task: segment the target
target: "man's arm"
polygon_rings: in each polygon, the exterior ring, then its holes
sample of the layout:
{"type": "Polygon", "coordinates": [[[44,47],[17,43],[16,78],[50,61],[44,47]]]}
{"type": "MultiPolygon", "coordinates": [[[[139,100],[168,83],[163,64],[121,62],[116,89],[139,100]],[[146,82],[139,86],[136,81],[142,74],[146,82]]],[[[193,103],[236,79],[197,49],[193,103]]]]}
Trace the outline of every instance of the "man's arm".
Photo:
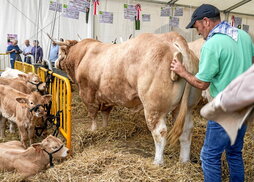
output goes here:
{"type": "Polygon", "coordinates": [[[15,49],[10,49],[13,47],[8,46],[6,51],[7,55],[9,53],[15,52],[15,49]]]}
{"type": "Polygon", "coordinates": [[[197,88],[202,90],[206,90],[209,86],[210,84],[209,82],[205,82],[198,79],[193,75],[187,71],[183,65],[182,64],[182,63],[174,59],[171,63],[171,71],[173,71],[179,75],[181,77],[185,79],[188,83],[197,88]]]}

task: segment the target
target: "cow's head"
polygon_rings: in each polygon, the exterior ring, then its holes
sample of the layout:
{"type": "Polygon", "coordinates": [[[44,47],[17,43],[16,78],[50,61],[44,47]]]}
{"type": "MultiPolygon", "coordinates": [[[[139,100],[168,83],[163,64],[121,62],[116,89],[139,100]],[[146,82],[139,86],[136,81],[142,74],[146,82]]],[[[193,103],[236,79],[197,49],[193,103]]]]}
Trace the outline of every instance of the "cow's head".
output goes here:
{"type": "Polygon", "coordinates": [[[37,74],[33,73],[29,72],[31,73],[25,74],[18,74],[19,78],[25,81],[26,82],[28,82],[33,85],[31,86],[35,88],[33,89],[36,90],[42,93],[44,93],[46,89],[46,83],[44,83],[42,82],[40,77],[37,74]]]}
{"type": "Polygon", "coordinates": [[[44,139],[41,143],[32,144],[32,147],[34,147],[36,151],[42,151],[42,150],[53,156],[53,157],[58,159],[67,157],[69,149],[65,147],[63,142],[59,139],[51,135],[48,136],[48,137],[44,139]]]}
{"type": "Polygon", "coordinates": [[[49,100],[50,102],[52,96],[50,95],[46,95],[42,96],[37,92],[33,92],[26,97],[20,97],[16,98],[17,102],[19,102],[22,106],[27,108],[31,112],[33,116],[40,117],[42,117],[46,115],[45,104],[49,103],[49,100]]]}

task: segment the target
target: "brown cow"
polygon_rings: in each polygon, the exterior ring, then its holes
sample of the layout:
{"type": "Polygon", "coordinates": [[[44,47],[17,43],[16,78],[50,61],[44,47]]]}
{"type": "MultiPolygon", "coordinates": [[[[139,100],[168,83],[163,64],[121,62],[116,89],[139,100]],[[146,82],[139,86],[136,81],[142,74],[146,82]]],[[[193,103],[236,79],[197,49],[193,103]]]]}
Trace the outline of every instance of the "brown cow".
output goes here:
{"type": "MultiPolygon", "coordinates": [[[[29,74],[23,73],[21,71],[9,68],[1,74],[0,81],[0,85],[7,85],[23,93],[28,94],[29,94],[34,91],[37,91],[41,93],[44,93],[46,89],[46,83],[41,82],[41,80],[39,76],[33,73],[27,73],[29,74]]],[[[14,133],[15,132],[14,125],[11,121],[10,123],[10,133],[14,133]]],[[[44,103],[47,104],[49,103],[44,103]]],[[[1,121],[4,122],[6,121],[1,121]]]]}
{"type": "Polygon", "coordinates": [[[173,59],[177,59],[183,63],[189,72],[194,73],[198,71],[198,60],[189,49],[187,43],[184,38],[175,32],[163,34],[144,34],[120,44],[108,44],[92,39],[86,39],[81,41],[70,47],[68,53],[64,59],[56,62],[56,66],[66,72],[72,81],[75,81],[79,87],[79,93],[84,102],[87,107],[89,115],[92,120],[92,130],[96,130],[97,126],[96,122],[96,118],[98,111],[102,111],[104,118],[104,126],[106,125],[108,116],[112,107],[116,105],[139,109],[143,108],[148,128],[151,132],[155,143],[155,153],[154,164],[163,164],[163,153],[167,138],[166,115],[179,105],[179,113],[177,117],[173,128],[170,133],[171,142],[176,142],[179,137],[181,145],[180,160],[184,162],[188,161],[190,156],[191,134],[193,123],[190,117],[192,109],[199,99],[201,92],[193,88],[182,79],[177,77],[174,73],[170,71],[170,64],[173,59]]]}
{"type": "Polygon", "coordinates": [[[34,91],[44,92],[46,88],[46,83],[41,82],[41,80],[39,76],[33,73],[29,73],[27,74],[18,74],[18,78],[14,78],[0,77],[0,84],[3,85],[7,85],[15,89],[24,93],[28,94],[34,91]]]}
{"type": "Polygon", "coordinates": [[[20,173],[22,177],[28,177],[34,175],[40,171],[46,168],[49,163],[53,164],[51,159],[50,161],[50,154],[54,158],[58,159],[67,157],[68,148],[66,148],[61,140],[55,137],[50,135],[40,143],[33,144],[27,149],[23,148],[22,142],[16,141],[12,141],[4,143],[0,143],[0,170],[6,170],[10,171],[15,170],[20,173]]]}
{"type": "Polygon", "coordinates": [[[46,95],[42,96],[37,92],[33,92],[28,95],[18,91],[8,86],[0,85],[0,116],[2,117],[0,122],[1,126],[0,129],[2,138],[4,136],[5,124],[5,118],[6,118],[17,124],[23,146],[26,147],[26,142],[29,137],[30,143],[31,145],[33,142],[34,131],[35,125],[35,121],[39,118],[43,117],[46,113],[44,104],[49,102],[51,95],[46,95]]]}

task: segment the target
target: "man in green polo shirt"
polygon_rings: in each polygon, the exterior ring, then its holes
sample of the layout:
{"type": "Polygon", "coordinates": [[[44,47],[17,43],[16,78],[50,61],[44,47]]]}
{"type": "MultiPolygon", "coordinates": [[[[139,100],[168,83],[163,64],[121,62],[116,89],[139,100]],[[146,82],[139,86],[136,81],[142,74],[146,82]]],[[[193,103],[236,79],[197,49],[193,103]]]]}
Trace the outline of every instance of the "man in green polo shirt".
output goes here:
{"type": "MultiPolygon", "coordinates": [[[[225,21],[221,22],[220,15],[220,11],[214,6],[207,4],[203,4],[195,10],[192,16],[191,21],[186,28],[196,28],[198,34],[202,36],[206,41],[202,47],[198,73],[195,76],[188,72],[182,64],[178,60],[173,60],[171,64],[171,70],[188,81],[194,87],[204,90],[210,86],[210,94],[213,98],[226,87],[231,81],[250,67],[252,63],[253,51],[253,44],[249,35],[245,32],[231,26],[225,21]]],[[[201,151],[201,159],[205,182],[221,182],[221,155],[225,150],[228,162],[231,182],[244,182],[244,168],[242,156],[242,152],[244,137],[246,130],[246,125],[243,125],[238,132],[235,144],[231,146],[230,138],[222,127],[215,121],[208,120],[206,134],[204,144],[201,151]]]]}

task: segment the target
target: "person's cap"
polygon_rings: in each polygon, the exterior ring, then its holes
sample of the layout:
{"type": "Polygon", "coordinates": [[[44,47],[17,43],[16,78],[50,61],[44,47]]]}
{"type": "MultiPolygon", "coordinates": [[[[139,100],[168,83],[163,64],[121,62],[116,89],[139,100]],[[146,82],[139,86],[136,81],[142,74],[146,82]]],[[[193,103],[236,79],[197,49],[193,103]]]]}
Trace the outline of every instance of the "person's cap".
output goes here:
{"type": "Polygon", "coordinates": [[[202,4],[201,6],[196,9],[193,13],[191,18],[191,22],[186,26],[186,29],[191,28],[193,28],[193,26],[197,20],[200,20],[204,18],[204,17],[211,18],[212,18],[220,16],[220,13],[219,9],[212,5],[208,4],[202,4]]]}

